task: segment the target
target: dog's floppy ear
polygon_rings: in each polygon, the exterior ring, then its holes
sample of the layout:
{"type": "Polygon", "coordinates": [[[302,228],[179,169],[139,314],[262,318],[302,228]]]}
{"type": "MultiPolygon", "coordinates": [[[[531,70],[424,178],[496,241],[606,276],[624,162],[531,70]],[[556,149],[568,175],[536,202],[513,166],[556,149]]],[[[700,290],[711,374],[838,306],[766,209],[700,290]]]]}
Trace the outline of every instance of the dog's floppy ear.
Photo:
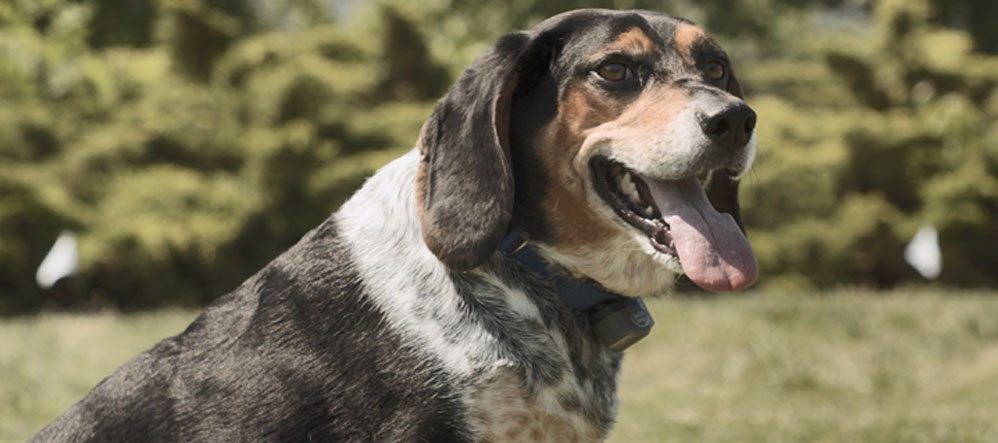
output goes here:
{"type": "Polygon", "coordinates": [[[423,239],[430,250],[447,266],[456,270],[467,270],[478,266],[492,254],[505,234],[512,215],[514,188],[509,142],[509,121],[512,95],[517,83],[518,59],[531,39],[525,33],[512,33],[503,37],[487,52],[466,69],[446,96],[440,101],[422,129],[419,144],[421,158],[417,179],[417,200],[423,239]]]}

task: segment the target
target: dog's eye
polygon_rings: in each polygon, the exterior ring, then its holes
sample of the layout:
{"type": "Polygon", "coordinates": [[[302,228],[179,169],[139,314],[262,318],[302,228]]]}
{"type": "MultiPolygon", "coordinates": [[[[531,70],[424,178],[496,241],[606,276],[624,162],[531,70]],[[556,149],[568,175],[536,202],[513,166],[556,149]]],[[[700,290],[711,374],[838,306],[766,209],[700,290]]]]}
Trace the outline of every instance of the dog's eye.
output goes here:
{"type": "Polygon", "coordinates": [[[606,80],[615,82],[629,79],[632,75],[630,69],[622,63],[616,63],[612,62],[601,65],[596,71],[599,76],[606,80]]]}
{"type": "Polygon", "coordinates": [[[726,73],[725,66],[721,62],[717,61],[712,61],[704,65],[703,70],[707,78],[712,81],[717,81],[721,80],[725,77],[726,73]]]}

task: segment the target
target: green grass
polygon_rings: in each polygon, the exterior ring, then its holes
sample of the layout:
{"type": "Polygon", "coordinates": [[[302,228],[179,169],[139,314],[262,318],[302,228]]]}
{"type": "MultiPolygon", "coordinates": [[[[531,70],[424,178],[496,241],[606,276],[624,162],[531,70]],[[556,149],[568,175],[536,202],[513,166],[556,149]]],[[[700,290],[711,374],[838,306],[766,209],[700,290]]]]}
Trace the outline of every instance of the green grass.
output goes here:
{"type": "Polygon", "coordinates": [[[75,402],[118,366],[163,338],[180,332],[197,316],[197,312],[165,311],[163,312],[125,315],[108,313],[82,315],[50,314],[33,317],[0,320],[0,442],[23,442],[75,402]]]}
{"type": "MultiPolygon", "coordinates": [[[[651,336],[628,351],[621,380],[621,408],[611,442],[998,442],[998,293],[922,293],[871,294],[842,292],[820,296],[741,295],[725,297],[668,299],[649,302],[657,324],[651,336]]],[[[0,321],[0,442],[22,441],[67,407],[118,365],[164,336],[179,332],[197,313],[172,311],[147,314],[48,315],[0,321]]]]}

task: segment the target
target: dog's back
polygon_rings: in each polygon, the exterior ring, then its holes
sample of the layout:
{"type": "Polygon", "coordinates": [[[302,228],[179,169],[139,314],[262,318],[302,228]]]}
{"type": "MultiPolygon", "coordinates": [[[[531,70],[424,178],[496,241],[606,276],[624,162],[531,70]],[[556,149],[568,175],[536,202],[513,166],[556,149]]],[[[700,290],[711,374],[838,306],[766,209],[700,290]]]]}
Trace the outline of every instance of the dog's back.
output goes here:
{"type": "Polygon", "coordinates": [[[439,365],[395,330],[385,327],[386,319],[368,297],[333,218],[306,235],[299,243],[231,293],[218,300],[182,333],[156,345],[118,369],[64,414],[34,437],[33,442],[68,442],[327,441],[352,442],[424,441],[445,442],[465,440],[464,419],[458,391],[439,365]]]}

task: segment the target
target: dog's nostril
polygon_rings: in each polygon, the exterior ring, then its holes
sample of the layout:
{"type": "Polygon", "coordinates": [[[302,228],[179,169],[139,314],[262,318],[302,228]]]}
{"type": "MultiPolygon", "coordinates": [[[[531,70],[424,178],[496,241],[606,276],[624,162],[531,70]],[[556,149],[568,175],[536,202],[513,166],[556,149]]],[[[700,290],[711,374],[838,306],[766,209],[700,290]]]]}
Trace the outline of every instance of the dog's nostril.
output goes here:
{"type": "Polygon", "coordinates": [[[714,136],[723,137],[727,133],[731,126],[729,120],[725,118],[719,118],[711,122],[708,129],[708,133],[714,136]]]}

